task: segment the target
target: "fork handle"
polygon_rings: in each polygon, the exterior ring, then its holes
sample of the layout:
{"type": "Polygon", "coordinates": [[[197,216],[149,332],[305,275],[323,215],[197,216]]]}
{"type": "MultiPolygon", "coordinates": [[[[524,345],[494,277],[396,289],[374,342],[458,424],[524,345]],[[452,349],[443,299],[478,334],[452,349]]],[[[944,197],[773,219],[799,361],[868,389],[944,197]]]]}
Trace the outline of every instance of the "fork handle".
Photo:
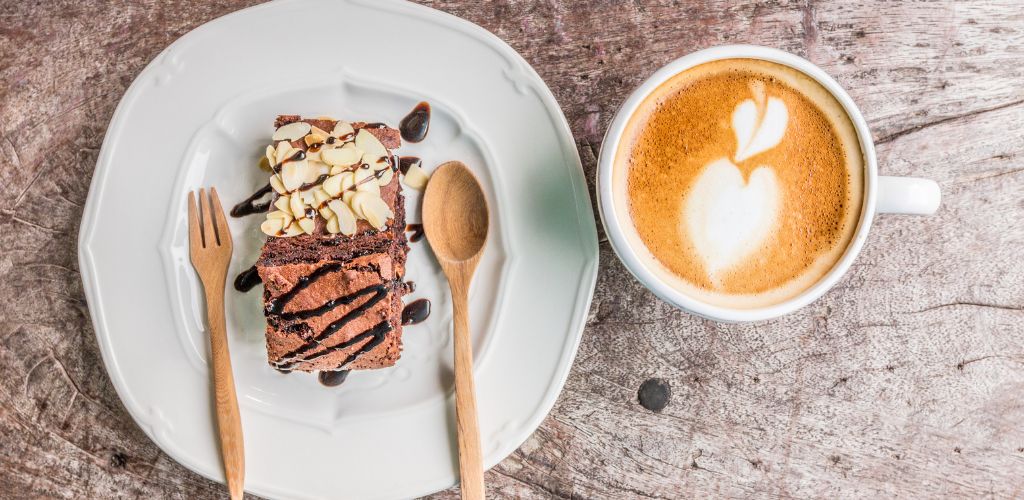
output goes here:
{"type": "Polygon", "coordinates": [[[244,472],[244,454],[243,435],[228,346],[224,313],[224,279],[219,279],[219,286],[204,286],[206,293],[208,322],[210,330],[213,384],[218,428],[226,480],[231,500],[239,500],[243,498],[244,472]]]}

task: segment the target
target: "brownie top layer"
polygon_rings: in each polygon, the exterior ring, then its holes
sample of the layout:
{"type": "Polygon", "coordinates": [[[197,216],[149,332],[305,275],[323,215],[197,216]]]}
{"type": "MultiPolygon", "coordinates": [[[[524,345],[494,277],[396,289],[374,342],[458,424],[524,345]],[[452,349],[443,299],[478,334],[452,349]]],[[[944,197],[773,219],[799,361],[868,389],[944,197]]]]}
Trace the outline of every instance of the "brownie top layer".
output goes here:
{"type": "MultiPolygon", "coordinates": [[[[399,130],[378,124],[372,124],[364,122],[354,122],[350,124],[356,130],[365,129],[379,139],[383,145],[389,149],[393,150],[401,147],[401,134],[399,130]]],[[[284,125],[300,121],[308,123],[312,126],[325,130],[332,130],[339,120],[325,118],[305,119],[298,115],[279,115],[275,121],[275,127],[279,128],[284,125]]],[[[301,140],[293,141],[294,147],[305,147],[301,140]]]]}
{"type": "MultiPolygon", "coordinates": [[[[408,250],[404,229],[405,207],[399,176],[395,175],[389,183],[380,187],[380,197],[395,213],[394,222],[383,230],[376,229],[365,220],[357,220],[355,235],[329,234],[322,218],[316,217],[316,228],[313,234],[301,234],[290,238],[268,237],[258,263],[263,266],[294,262],[314,262],[325,259],[344,260],[374,252],[382,252],[389,245],[397,243],[403,252],[408,250]]],[[[366,127],[366,122],[356,122],[351,125],[357,131],[364,128],[379,139],[390,150],[402,145],[399,130],[388,127],[366,127]]],[[[325,130],[333,129],[338,120],[330,119],[304,119],[297,115],[279,115],[275,122],[275,128],[300,121],[325,130]]],[[[302,139],[290,142],[294,147],[305,151],[310,148],[302,139]]]]}

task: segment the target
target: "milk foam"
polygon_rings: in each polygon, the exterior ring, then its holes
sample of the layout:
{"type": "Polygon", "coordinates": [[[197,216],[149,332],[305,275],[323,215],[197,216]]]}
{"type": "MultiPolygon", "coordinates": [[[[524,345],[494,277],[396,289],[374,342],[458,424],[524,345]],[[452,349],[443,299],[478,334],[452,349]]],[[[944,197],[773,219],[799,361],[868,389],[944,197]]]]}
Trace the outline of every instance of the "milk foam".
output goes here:
{"type": "Polygon", "coordinates": [[[735,162],[741,162],[755,155],[777,146],[783,139],[788,121],[789,114],[784,102],[780,99],[771,96],[764,105],[760,106],[751,99],[747,99],[738,105],[732,116],[732,124],[737,140],[737,150],[735,157],[735,162]]]}
{"type": "Polygon", "coordinates": [[[707,166],[684,200],[684,214],[681,218],[692,242],[702,260],[712,282],[718,283],[718,274],[753,254],[771,233],[776,224],[781,203],[780,189],[774,171],[769,167],[762,166],[754,170],[746,183],[738,167],[726,158],[722,158],[707,166]]]}
{"type": "MultiPolygon", "coordinates": [[[[720,284],[719,274],[753,254],[774,230],[781,204],[780,188],[772,166],[760,166],[751,172],[748,183],[739,168],[725,157],[708,164],[683,199],[684,205],[681,219],[700,258],[712,283],[720,284]]],[[[732,126],[737,139],[736,163],[778,146],[785,135],[789,114],[784,101],[774,97],[765,98],[764,85],[759,83],[751,85],[755,99],[746,99],[737,105],[732,115],[732,126]]]]}

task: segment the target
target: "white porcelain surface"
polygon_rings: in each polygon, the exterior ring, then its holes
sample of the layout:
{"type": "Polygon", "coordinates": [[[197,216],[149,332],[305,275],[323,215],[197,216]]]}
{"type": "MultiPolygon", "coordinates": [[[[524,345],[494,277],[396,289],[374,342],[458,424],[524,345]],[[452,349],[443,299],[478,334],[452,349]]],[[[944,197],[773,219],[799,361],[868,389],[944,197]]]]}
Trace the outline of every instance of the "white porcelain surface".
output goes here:
{"type": "MultiPolygon", "coordinates": [[[[421,99],[432,103],[431,131],[424,143],[404,145],[399,154],[421,156],[428,168],[453,158],[469,164],[483,183],[492,211],[492,234],[471,295],[478,398],[486,466],[493,466],[520,445],[546,416],[563,385],[577,347],[596,278],[597,244],[593,213],[572,135],[551,93],[529,65],[508,46],[476,25],[427,8],[398,2],[288,0],[247,9],[206,24],[176,41],[148,66],[127,91],[112,120],[97,164],[80,236],[80,260],[88,301],[106,367],[123,402],[143,430],[173,458],[209,478],[223,480],[209,398],[207,347],[199,283],[188,262],[184,194],[201,186],[216,186],[228,206],[265,184],[266,175],[255,167],[277,114],[322,115],[395,124],[421,99]]],[[[450,309],[445,282],[425,242],[411,243],[407,277],[418,285],[409,299],[428,297],[435,308],[426,323],[405,328],[403,357],[393,369],[353,372],[343,386],[327,389],[309,374],[279,374],[266,363],[259,287],[246,295],[229,289],[226,299],[228,330],[245,435],[248,492],[283,498],[403,498],[427,494],[455,484],[457,476],[451,382],[450,309]]],[[[258,216],[230,220],[236,245],[230,277],[254,263],[262,241],[258,216]]],[[[407,189],[408,222],[419,222],[419,195],[407,189]]]]}
{"type": "Polygon", "coordinates": [[[679,58],[659,69],[639,86],[626,100],[615,115],[604,137],[599,159],[597,184],[599,208],[606,233],[615,252],[634,276],[663,300],[691,313],[710,319],[725,322],[759,321],[775,318],[792,312],[816,300],[834,286],[855,260],[867,238],[870,226],[876,212],[928,215],[937,211],[941,198],[937,183],[927,179],[879,176],[873,140],[867,124],[853,100],[837,82],[814,64],[793,54],[771,48],[747,45],[726,45],[701,50],[679,58]],[[792,299],[770,306],[745,309],[730,308],[706,303],[687,294],[659,278],[658,265],[644,245],[628,214],[628,201],[612,190],[614,159],[629,118],[649,94],[676,74],[703,63],[730,58],[760,59],[792,67],[816,80],[836,97],[851,119],[857,132],[864,158],[864,196],[857,230],[851,242],[837,264],[818,282],[792,299]]]}

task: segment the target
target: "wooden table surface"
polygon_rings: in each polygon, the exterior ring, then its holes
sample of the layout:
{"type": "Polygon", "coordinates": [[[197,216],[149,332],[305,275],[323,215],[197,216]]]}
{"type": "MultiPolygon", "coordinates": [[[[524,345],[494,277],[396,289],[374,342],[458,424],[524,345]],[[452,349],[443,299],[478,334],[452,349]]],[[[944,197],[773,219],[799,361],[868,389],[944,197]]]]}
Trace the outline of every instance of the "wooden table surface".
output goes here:
{"type": "MultiPolygon", "coordinates": [[[[583,341],[565,389],[541,427],[516,452],[486,474],[491,496],[524,498],[837,497],[1021,497],[1024,493],[1024,31],[1024,10],[1019,1],[967,2],[768,1],[747,5],[726,1],[437,1],[428,4],[483,25],[523,54],[553,90],[570,122],[591,187],[601,135],[619,104],[655,68],[681,55],[716,44],[746,42],[773,46],[805,56],[838,79],[860,106],[876,138],[881,173],[935,178],[942,186],[943,204],[936,217],[880,216],[850,274],[823,299],[784,319],[743,326],[705,322],[667,306],[630,277],[602,237],[600,274],[583,341]],[[672,401],[660,415],[637,404],[638,386],[655,377],[671,385],[672,401]]],[[[123,92],[143,67],[173,40],[208,20],[243,7],[244,2],[72,1],[51,3],[2,0],[0,12],[0,498],[224,498],[224,489],[172,461],[137,428],[116,395],[101,362],[78,271],[76,244],[81,213],[105,128],[123,92]]],[[[455,489],[436,497],[457,498],[455,489]]]]}

